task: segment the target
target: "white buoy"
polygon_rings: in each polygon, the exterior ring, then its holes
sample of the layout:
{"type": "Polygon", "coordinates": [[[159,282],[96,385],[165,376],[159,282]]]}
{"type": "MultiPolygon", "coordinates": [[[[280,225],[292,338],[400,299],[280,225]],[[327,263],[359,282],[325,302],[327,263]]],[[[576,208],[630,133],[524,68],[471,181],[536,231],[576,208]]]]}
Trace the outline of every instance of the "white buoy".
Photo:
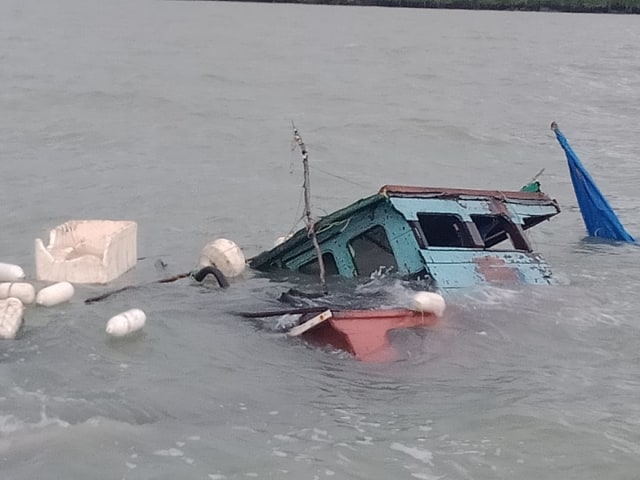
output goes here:
{"type": "Polygon", "coordinates": [[[21,301],[16,298],[7,298],[9,299],[0,300],[0,339],[14,339],[23,322],[24,307],[21,301]]]}
{"type": "Polygon", "coordinates": [[[145,325],[146,319],[146,315],[141,309],[130,309],[113,317],[107,322],[106,333],[112,336],[121,337],[139,330],[145,325]]]}
{"type": "Polygon", "coordinates": [[[244,271],[246,264],[244,255],[238,245],[232,241],[224,238],[219,238],[205,245],[201,251],[199,263],[202,267],[209,266],[214,266],[222,272],[228,278],[239,276],[244,271]]]}
{"type": "Polygon", "coordinates": [[[37,294],[36,299],[36,304],[48,307],[56,305],[70,300],[74,294],[74,288],[72,284],[68,282],[60,282],[41,289],[37,294]]]}
{"type": "Polygon", "coordinates": [[[0,284],[0,299],[4,299],[12,297],[17,298],[24,304],[30,304],[34,302],[36,297],[33,285],[23,282],[5,282],[0,284]]]}
{"type": "Polygon", "coordinates": [[[12,264],[4,263],[0,263],[0,281],[5,282],[11,282],[23,279],[25,278],[25,274],[23,270],[20,266],[12,264]]]}
{"type": "Polygon", "coordinates": [[[438,293],[422,291],[417,293],[412,297],[413,301],[413,309],[422,312],[435,314],[437,317],[441,317],[444,313],[446,306],[444,298],[438,293]]]}

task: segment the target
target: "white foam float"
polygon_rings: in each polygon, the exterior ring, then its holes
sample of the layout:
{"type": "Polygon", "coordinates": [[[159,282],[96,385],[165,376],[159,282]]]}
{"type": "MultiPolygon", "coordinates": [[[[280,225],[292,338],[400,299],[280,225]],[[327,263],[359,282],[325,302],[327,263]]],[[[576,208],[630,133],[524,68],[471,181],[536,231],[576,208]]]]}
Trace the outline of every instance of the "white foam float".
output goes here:
{"type": "Polygon", "coordinates": [[[36,304],[48,307],[57,305],[68,301],[73,297],[75,290],[72,284],[68,282],[59,282],[42,289],[37,293],[36,300],[36,304]]]}
{"type": "Polygon", "coordinates": [[[446,304],[444,299],[440,294],[432,292],[423,291],[415,293],[412,298],[413,302],[413,310],[428,313],[432,313],[439,317],[443,315],[446,308],[446,304]]]}
{"type": "Polygon", "coordinates": [[[203,248],[200,255],[199,263],[201,267],[214,266],[222,272],[225,276],[229,278],[238,276],[243,273],[246,266],[246,261],[243,253],[237,244],[230,240],[223,238],[219,238],[206,244],[203,248]]]}
{"type": "Polygon", "coordinates": [[[23,322],[24,306],[20,300],[14,297],[0,300],[0,339],[14,339],[23,322]]]}
{"type": "Polygon", "coordinates": [[[30,283],[22,282],[4,282],[0,284],[0,299],[6,299],[12,297],[17,298],[24,304],[30,304],[34,302],[36,296],[34,287],[30,283]]]}
{"type": "Polygon", "coordinates": [[[5,282],[11,282],[23,279],[25,278],[25,274],[23,269],[17,265],[5,263],[0,263],[0,281],[5,282]]]}
{"type": "Polygon", "coordinates": [[[107,322],[106,333],[112,336],[121,337],[139,330],[146,324],[146,314],[141,309],[130,309],[113,317],[107,322]]]}

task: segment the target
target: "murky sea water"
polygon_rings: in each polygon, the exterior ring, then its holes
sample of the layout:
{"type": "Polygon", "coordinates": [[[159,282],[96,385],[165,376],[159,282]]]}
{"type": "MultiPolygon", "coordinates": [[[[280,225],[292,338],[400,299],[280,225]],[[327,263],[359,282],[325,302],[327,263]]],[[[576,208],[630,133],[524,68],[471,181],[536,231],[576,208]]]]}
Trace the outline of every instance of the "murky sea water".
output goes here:
{"type": "MultiPolygon", "coordinates": [[[[72,302],[48,309],[29,307],[18,339],[0,343],[0,477],[4,479],[199,479],[290,478],[445,479],[637,478],[640,460],[638,247],[586,240],[563,155],[548,126],[555,119],[633,235],[640,237],[639,196],[640,30],[637,17],[543,13],[478,12],[203,2],[24,2],[9,0],[0,3],[0,261],[18,263],[34,277],[33,239],[46,237],[49,229],[69,219],[108,218],[138,221],[139,266],[107,288],[79,286],[72,302]],[[484,289],[450,295],[448,314],[437,328],[421,332],[395,332],[400,361],[384,364],[360,364],[344,354],[291,341],[261,323],[243,320],[231,312],[276,307],[278,295],[293,285],[310,289],[314,280],[249,273],[224,292],[211,283],[153,284],[155,280],[193,269],[203,244],[217,236],[234,239],[249,257],[271,246],[274,239],[299,224],[302,174],[299,152],[290,151],[293,120],[311,153],[313,210],[318,216],[374,192],[384,183],[516,190],[541,169],[544,190],[559,200],[563,213],[532,231],[534,246],[547,257],[560,285],[546,288],[484,289]],[[113,342],[104,333],[107,318],[132,306],[144,309],[149,320],[142,334],[113,342]],[[89,306],[86,297],[129,284],[142,286],[89,306]]],[[[387,281],[357,286],[366,293],[383,293],[392,305],[408,296],[405,285],[387,281]]],[[[330,285],[332,289],[355,288],[347,282],[330,285]]]]}

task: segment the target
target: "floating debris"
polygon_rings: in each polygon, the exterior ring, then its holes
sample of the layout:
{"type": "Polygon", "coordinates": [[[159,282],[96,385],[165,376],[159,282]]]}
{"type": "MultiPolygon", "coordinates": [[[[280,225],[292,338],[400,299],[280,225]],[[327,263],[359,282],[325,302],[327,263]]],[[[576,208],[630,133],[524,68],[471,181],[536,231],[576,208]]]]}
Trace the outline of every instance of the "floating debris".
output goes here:
{"type": "Polygon", "coordinates": [[[558,141],[565,153],[576,198],[589,236],[604,238],[626,242],[635,243],[635,239],[626,230],[589,173],[560,130],[556,122],[552,122],[551,127],[555,134],[558,141]]]}
{"type": "Polygon", "coordinates": [[[230,278],[238,276],[244,272],[246,265],[244,254],[238,245],[232,241],[224,238],[219,238],[206,244],[201,251],[199,263],[201,267],[213,266],[220,270],[224,276],[230,278]]]}
{"type": "Polygon", "coordinates": [[[92,283],[107,284],[135,266],[137,262],[137,223],[130,221],[93,220],[71,220],[50,230],[49,245],[45,247],[41,239],[35,240],[36,275],[38,280],[50,282],[66,281],[76,283],[92,283]]]}
{"type": "Polygon", "coordinates": [[[7,282],[12,282],[18,280],[24,279],[25,275],[24,271],[20,266],[12,264],[4,263],[0,263],[0,281],[7,282]]]}
{"type": "Polygon", "coordinates": [[[0,284],[0,299],[6,299],[12,297],[17,298],[24,304],[30,304],[34,302],[36,297],[35,288],[30,283],[22,282],[5,282],[0,284]]]}
{"type": "Polygon", "coordinates": [[[121,337],[142,329],[146,322],[146,316],[145,312],[139,309],[131,309],[116,315],[109,320],[106,327],[106,333],[115,337],[121,337]]]}
{"type": "Polygon", "coordinates": [[[440,294],[432,292],[422,291],[424,292],[419,292],[413,295],[413,310],[428,313],[433,313],[438,317],[442,317],[446,308],[446,304],[444,299],[440,294]]]}
{"type": "Polygon", "coordinates": [[[57,305],[68,301],[73,297],[75,290],[71,283],[65,281],[63,282],[59,282],[44,288],[39,291],[36,297],[36,303],[39,305],[48,307],[57,305]]]}
{"type": "Polygon", "coordinates": [[[21,301],[16,298],[7,298],[9,299],[0,300],[0,339],[14,339],[23,322],[24,307],[21,301]]]}

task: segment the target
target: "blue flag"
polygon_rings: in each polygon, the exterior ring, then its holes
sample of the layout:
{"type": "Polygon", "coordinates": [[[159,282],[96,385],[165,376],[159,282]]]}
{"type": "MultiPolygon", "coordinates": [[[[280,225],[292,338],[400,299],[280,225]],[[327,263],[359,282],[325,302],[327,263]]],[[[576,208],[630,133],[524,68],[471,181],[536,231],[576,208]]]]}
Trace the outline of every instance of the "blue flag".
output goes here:
{"type": "Polygon", "coordinates": [[[558,141],[566,154],[571,178],[575,193],[585,225],[590,236],[635,243],[634,238],[626,231],[613,210],[578,157],[573,150],[555,122],[550,127],[555,133],[558,141]]]}

